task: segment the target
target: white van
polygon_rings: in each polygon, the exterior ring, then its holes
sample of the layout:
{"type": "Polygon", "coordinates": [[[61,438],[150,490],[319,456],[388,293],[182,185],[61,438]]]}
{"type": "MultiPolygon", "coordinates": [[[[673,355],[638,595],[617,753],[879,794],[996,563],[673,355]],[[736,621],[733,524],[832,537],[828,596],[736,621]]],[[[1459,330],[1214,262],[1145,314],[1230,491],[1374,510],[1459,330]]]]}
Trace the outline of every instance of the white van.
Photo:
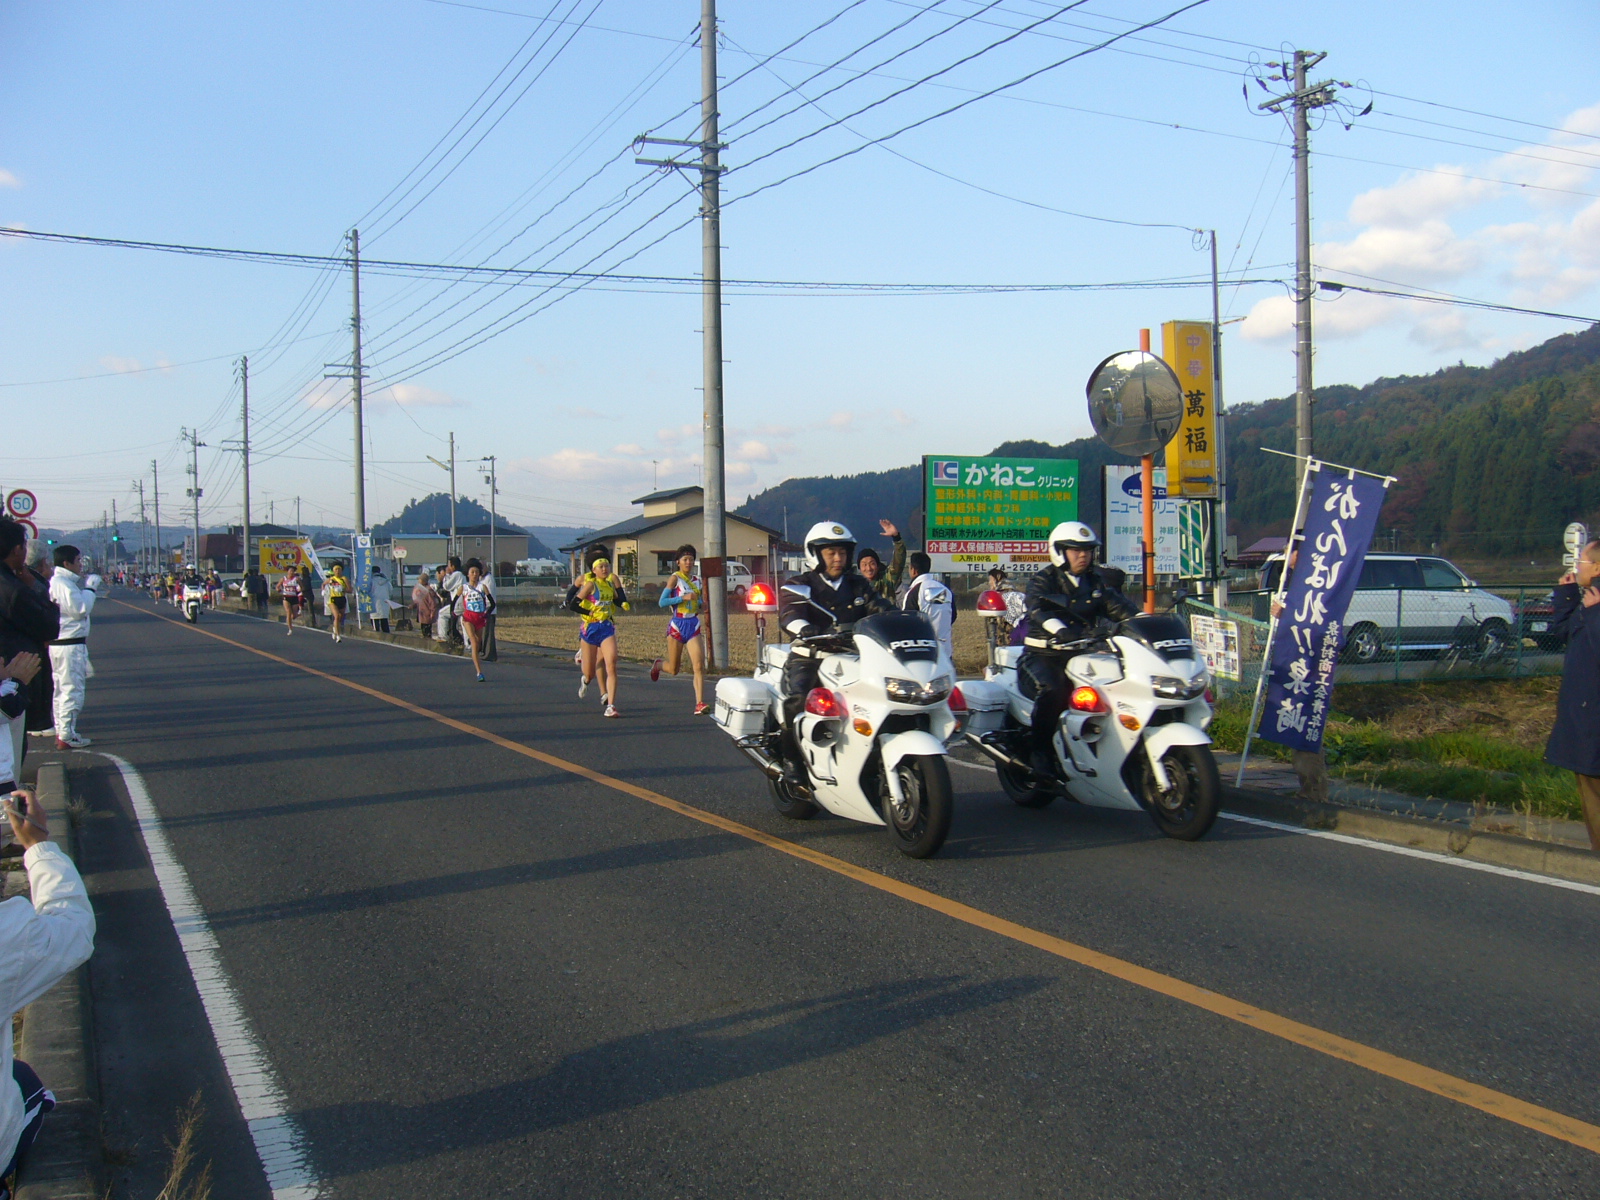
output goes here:
{"type": "Polygon", "coordinates": [[[744,564],[728,558],[724,563],[726,593],[729,597],[742,602],[754,580],[750,569],[744,564]]]}
{"type": "MultiPolygon", "coordinates": [[[[1347,612],[1344,658],[1355,663],[1370,663],[1397,649],[1404,651],[1438,651],[1450,648],[1468,625],[1475,631],[1475,650],[1483,659],[1498,659],[1512,644],[1513,614],[1511,603],[1484,590],[1443,558],[1371,553],[1366,558],[1347,612]]],[[[1264,567],[1262,585],[1266,593],[1276,588],[1282,568],[1283,555],[1276,555],[1264,567]]]]}

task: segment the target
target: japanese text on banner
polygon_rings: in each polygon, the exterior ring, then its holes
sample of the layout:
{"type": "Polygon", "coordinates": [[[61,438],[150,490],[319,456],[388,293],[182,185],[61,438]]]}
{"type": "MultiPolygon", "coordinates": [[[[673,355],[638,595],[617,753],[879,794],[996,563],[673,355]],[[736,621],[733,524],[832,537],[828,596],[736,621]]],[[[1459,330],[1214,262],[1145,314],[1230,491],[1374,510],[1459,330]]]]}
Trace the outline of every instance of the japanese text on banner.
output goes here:
{"type": "Polygon", "coordinates": [[[1257,732],[1261,737],[1295,749],[1316,751],[1321,745],[1328,715],[1347,608],[1382,507],[1388,481],[1345,472],[1313,462],[1308,470],[1310,494],[1302,536],[1295,547],[1283,610],[1272,645],[1261,724],[1257,732]]]}

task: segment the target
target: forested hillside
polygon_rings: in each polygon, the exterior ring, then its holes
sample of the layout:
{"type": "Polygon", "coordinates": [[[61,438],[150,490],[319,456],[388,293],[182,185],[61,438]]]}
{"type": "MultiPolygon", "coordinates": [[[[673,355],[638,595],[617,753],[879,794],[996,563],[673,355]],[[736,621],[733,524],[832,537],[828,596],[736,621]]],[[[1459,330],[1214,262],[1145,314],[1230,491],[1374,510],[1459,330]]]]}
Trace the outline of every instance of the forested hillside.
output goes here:
{"type": "MultiPolygon", "coordinates": [[[[1600,325],[1507,356],[1488,368],[1455,366],[1428,376],[1380,379],[1361,388],[1338,386],[1316,389],[1315,440],[1317,454],[1324,459],[1398,476],[1383,513],[1383,533],[1397,532],[1400,547],[1440,546],[1456,553],[1490,557],[1550,546],[1567,522],[1579,519],[1600,527],[1600,325]]],[[[1293,450],[1294,400],[1288,397],[1232,407],[1228,424],[1230,524],[1242,547],[1261,535],[1286,533],[1293,509],[1293,464],[1262,449],[1293,450]]],[[[915,539],[921,522],[920,464],[854,476],[794,478],[747,500],[738,512],[782,529],[785,506],[794,541],[817,519],[842,519],[865,541],[881,515],[897,520],[915,539]]],[[[1101,466],[1132,461],[1110,453],[1096,438],[1056,446],[1032,441],[1004,442],[994,454],[1079,459],[1081,476],[1080,514],[1099,524],[1101,466]]]]}
{"type": "MultiPolygon", "coordinates": [[[[384,538],[397,533],[431,533],[450,529],[450,502],[448,493],[433,493],[419,500],[413,498],[399,514],[374,526],[371,533],[384,538]]],[[[478,502],[460,496],[456,502],[456,528],[479,526],[486,527],[490,524],[490,511],[478,502]]],[[[554,553],[534,535],[528,534],[528,557],[555,557],[554,553]]],[[[499,527],[527,532],[500,515],[499,527]]]]}

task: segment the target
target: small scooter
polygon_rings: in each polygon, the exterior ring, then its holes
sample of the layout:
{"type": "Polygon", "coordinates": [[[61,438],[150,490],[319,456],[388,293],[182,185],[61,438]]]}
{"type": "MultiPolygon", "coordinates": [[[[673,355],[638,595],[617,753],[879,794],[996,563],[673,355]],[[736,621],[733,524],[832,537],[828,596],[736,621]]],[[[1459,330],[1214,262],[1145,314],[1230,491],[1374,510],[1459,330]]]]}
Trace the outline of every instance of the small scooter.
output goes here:
{"type": "Polygon", "coordinates": [[[1066,668],[1071,694],[1052,741],[1049,769],[1043,771],[1031,756],[1033,703],[1020,691],[1017,667],[1025,647],[993,646],[986,681],[961,683],[969,714],[964,736],[995,763],[1001,789],[1019,806],[1042,809],[1060,795],[1088,806],[1146,812],[1165,835],[1186,841],[1204,837],[1217,817],[1221,783],[1206,731],[1212,717],[1207,666],[1196,654],[1189,630],[1177,616],[1138,615],[1104,635],[1070,642],[1029,637],[1024,645],[1070,654],[1066,668]]]}
{"type": "Polygon", "coordinates": [[[185,583],[181,588],[182,597],[181,606],[186,621],[190,623],[197,623],[206,598],[205,586],[185,583]]]}
{"type": "MultiPolygon", "coordinates": [[[[947,836],[953,812],[953,796],[946,756],[946,742],[959,730],[949,702],[956,675],[930,624],[919,615],[883,612],[827,633],[776,646],[758,642],[759,666],[754,678],[724,678],[717,683],[713,719],[768,778],[777,812],[790,819],[807,820],[820,808],[845,819],[886,827],[894,846],[910,858],[927,858],[937,853],[947,836]],[[795,723],[793,744],[785,736],[781,680],[790,654],[808,654],[820,657],[819,686],[812,689],[795,723]],[[803,775],[785,764],[796,742],[803,757],[803,775]]],[[[762,615],[777,608],[769,588],[758,583],[747,593],[748,610],[762,615]]],[[[810,601],[807,585],[787,584],[784,590],[810,601]]],[[[758,630],[764,631],[764,616],[758,616],[758,630]]]]}

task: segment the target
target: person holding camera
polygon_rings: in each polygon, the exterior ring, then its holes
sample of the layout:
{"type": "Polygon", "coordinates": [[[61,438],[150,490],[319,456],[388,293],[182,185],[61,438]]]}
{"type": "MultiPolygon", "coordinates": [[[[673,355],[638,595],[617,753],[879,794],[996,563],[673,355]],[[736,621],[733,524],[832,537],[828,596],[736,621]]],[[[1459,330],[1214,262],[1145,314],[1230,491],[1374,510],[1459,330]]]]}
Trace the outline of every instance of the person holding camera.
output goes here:
{"type": "MultiPolygon", "coordinates": [[[[0,905],[0,1012],[13,1015],[49,991],[58,981],[86,961],[93,951],[95,917],[80,875],[67,855],[49,840],[48,821],[33,791],[19,788],[6,799],[6,815],[14,840],[24,848],[23,863],[28,875],[31,897],[16,896],[0,905]]],[[[54,1107],[54,1098],[28,1063],[14,1058],[12,1037],[0,1038],[0,1161],[7,1164],[0,1174],[0,1200],[9,1200],[14,1176],[38,1136],[45,1114],[54,1107]]]]}

